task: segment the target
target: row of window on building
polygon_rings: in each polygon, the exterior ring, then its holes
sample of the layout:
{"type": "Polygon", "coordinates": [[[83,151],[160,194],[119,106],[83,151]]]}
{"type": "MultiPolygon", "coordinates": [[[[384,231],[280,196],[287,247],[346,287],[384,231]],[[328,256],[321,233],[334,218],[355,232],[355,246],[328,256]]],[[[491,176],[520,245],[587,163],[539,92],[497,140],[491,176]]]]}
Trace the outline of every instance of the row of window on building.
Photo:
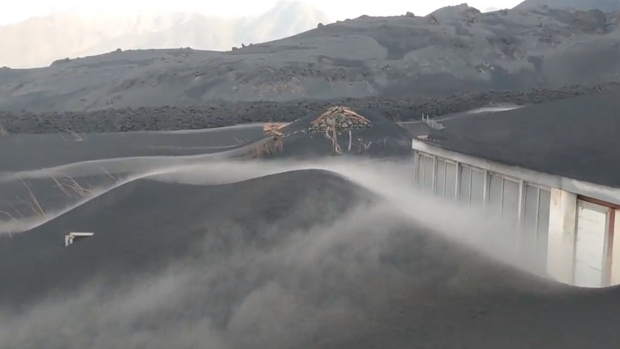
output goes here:
{"type": "Polygon", "coordinates": [[[490,212],[498,215],[512,223],[518,228],[514,230],[519,236],[506,236],[514,239],[516,245],[521,251],[533,254],[546,261],[549,220],[550,194],[549,189],[482,169],[459,163],[420,152],[416,152],[416,180],[424,189],[432,192],[437,195],[463,203],[471,205],[480,205],[490,212]]]}

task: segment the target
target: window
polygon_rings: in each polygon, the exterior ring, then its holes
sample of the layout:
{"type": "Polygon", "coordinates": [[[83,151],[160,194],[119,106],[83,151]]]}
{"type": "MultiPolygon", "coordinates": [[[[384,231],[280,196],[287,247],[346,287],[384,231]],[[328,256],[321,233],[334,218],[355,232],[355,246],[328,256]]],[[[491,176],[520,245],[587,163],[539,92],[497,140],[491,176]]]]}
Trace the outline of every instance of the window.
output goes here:
{"type": "Polygon", "coordinates": [[[521,234],[521,247],[524,252],[533,255],[536,249],[537,239],[538,213],[539,209],[538,207],[539,195],[539,188],[526,183],[525,189],[523,227],[521,234]]]}
{"type": "Polygon", "coordinates": [[[460,176],[459,201],[466,203],[471,203],[482,204],[483,202],[485,179],[485,172],[466,166],[460,166],[460,176]]]}
{"type": "Polygon", "coordinates": [[[459,199],[461,202],[469,204],[471,196],[471,180],[472,172],[471,168],[465,166],[461,166],[459,171],[460,173],[460,178],[459,199]]]}
{"type": "Polygon", "coordinates": [[[446,164],[445,160],[443,160],[437,159],[436,178],[435,193],[441,196],[445,195],[446,173],[446,164]]]}
{"type": "Polygon", "coordinates": [[[445,197],[450,198],[455,198],[456,196],[457,171],[457,166],[455,163],[447,162],[446,164],[446,168],[445,181],[446,179],[445,188],[445,197]]]}
{"type": "Polygon", "coordinates": [[[502,217],[517,226],[518,222],[519,210],[520,183],[506,178],[504,178],[503,181],[502,213],[502,217]]]}
{"type": "MultiPolygon", "coordinates": [[[[484,204],[491,214],[521,228],[519,234],[505,237],[515,242],[521,251],[529,257],[534,258],[542,263],[546,263],[549,219],[550,191],[528,183],[509,178],[499,173],[490,173],[485,170],[453,162],[447,159],[434,157],[427,154],[417,153],[418,166],[416,170],[417,181],[424,188],[437,195],[450,199],[458,198],[458,202],[470,204],[484,204]]],[[[507,234],[518,230],[506,229],[507,234]]]]}
{"type": "Polygon", "coordinates": [[[488,203],[487,207],[490,212],[497,215],[501,214],[502,210],[503,183],[503,178],[496,174],[490,174],[489,179],[489,192],[488,203]]]}
{"type": "Polygon", "coordinates": [[[421,153],[417,153],[416,181],[421,184],[424,189],[433,190],[433,179],[435,175],[435,159],[432,157],[421,153]]]}
{"type": "Polygon", "coordinates": [[[425,157],[424,174],[423,187],[428,190],[432,190],[433,188],[434,166],[434,159],[430,157],[425,157]]]}
{"type": "Polygon", "coordinates": [[[546,264],[547,257],[548,241],[549,222],[550,210],[550,191],[539,188],[538,220],[537,229],[537,233],[536,248],[537,256],[546,264]]]}
{"type": "Polygon", "coordinates": [[[419,183],[423,183],[424,179],[424,175],[425,161],[426,157],[418,152],[417,157],[416,180],[419,183]]]}
{"type": "Polygon", "coordinates": [[[482,205],[484,201],[485,172],[478,170],[472,169],[471,182],[471,193],[470,202],[477,204],[482,205]]]}
{"type": "Polygon", "coordinates": [[[541,263],[546,263],[547,254],[550,201],[550,191],[536,187],[530,184],[526,184],[525,190],[523,224],[520,245],[523,252],[534,258],[540,258],[541,263]]]}

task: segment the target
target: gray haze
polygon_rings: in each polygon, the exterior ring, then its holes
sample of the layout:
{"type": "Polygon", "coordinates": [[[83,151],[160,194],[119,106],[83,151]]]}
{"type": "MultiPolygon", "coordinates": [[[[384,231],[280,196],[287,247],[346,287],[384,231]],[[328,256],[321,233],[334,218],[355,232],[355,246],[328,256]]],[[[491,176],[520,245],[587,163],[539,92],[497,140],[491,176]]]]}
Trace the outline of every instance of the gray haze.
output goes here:
{"type": "Polygon", "coordinates": [[[0,42],[2,46],[0,53],[0,66],[15,68],[27,68],[47,66],[57,59],[72,58],[101,54],[120,49],[155,49],[188,47],[204,50],[230,50],[233,46],[275,40],[299,33],[314,28],[320,23],[326,24],[333,21],[329,16],[308,5],[298,2],[278,2],[275,7],[257,17],[226,18],[193,13],[155,12],[146,11],[138,15],[97,16],[59,15],[32,18],[20,23],[0,27],[0,42]]]}
{"type": "MultiPolygon", "coordinates": [[[[378,195],[382,200],[368,205],[353,203],[347,213],[325,225],[291,230],[298,220],[333,204],[306,196],[298,211],[274,226],[258,226],[252,233],[258,236],[287,235],[267,250],[253,248],[236,239],[229,253],[219,252],[221,241],[215,236],[197,242],[197,248],[205,249],[205,259],[173,263],[167,271],[133,280],[120,288],[107,289],[104,280],[98,280],[62,297],[41,300],[22,312],[0,308],[0,318],[12,320],[0,325],[0,346],[4,348],[159,348],[185,347],[214,349],[253,348],[305,348],[311,343],[329,347],[330,338],[358,338],[365,335],[355,328],[358,323],[374,333],[382,332],[382,327],[367,326],[373,322],[364,309],[373,309],[382,299],[406,292],[414,303],[424,304],[437,293],[428,293],[429,286],[463,295],[509,291],[544,292],[546,288],[538,288],[539,283],[520,276],[503,283],[502,273],[492,276],[500,282],[474,283],[471,275],[488,277],[487,269],[475,271],[475,258],[458,255],[450,256],[464,263],[447,277],[444,270],[429,270],[423,262],[408,274],[385,265],[382,249],[390,245],[390,232],[414,224],[421,219],[427,220],[438,235],[488,254],[498,264],[506,263],[523,270],[530,270],[527,264],[513,254],[495,231],[508,228],[499,221],[491,221],[481,211],[448,205],[417,191],[410,179],[411,164],[382,163],[371,166],[367,163],[350,161],[320,161],[300,163],[253,163],[215,162],[175,169],[166,165],[143,175],[165,182],[198,185],[220,184],[289,171],[314,168],[333,171],[346,177],[363,191],[378,195]],[[363,286],[369,301],[360,306],[346,296],[363,286]],[[370,285],[362,285],[367,279],[384,280],[370,285]],[[440,219],[449,214],[450,220],[440,219]]],[[[423,248],[412,243],[408,247],[417,258],[451,253],[440,244],[435,245],[426,240],[423,248]]],[[[218,226],[222,233],[235,236],[244,234],[244,228],[231,221],[228,225],[218,226]]],[[[140,173],[143,169],[126,162],[125,169],[140,173]]],[[[91,163],[82,165],[94,170],[99,164],[91,163]]],[[[426,307],[415,306],[423,314],[426,307]]],[[[425,321],[421,314],[416,321],[425,321]]]]}
{"type": "Polygon", "coordinates": [[[0,218],[0,273],[4,281],[0,293],[0,349],[162,348],[233,349],[267,348],[360,349],[393,348],[556,348],[559,342],[565,349],[616,348],[619,337],[612,324],[618,322],[617,290],[581,291],[549,280],[531,250],[514,249],[518,228],[473,206],[460,207],[457,203],[419,190],[412,176],[416,164],[345,157],[300,161],[242,161],[226,159],[230,152],[182,156],[152,156],[160,151],[152,148],[146,156],[133,156],[133,150],[163,141],[168,145],[205,145],[204,138],[226,146],[232,134],[220,130],[176,133],[87,134],[81,142],[61,139],[61,135],[8,135],[5,144],[22,156],[8,157],[0,177],[6,207],[23,212],[0,218]],[[63,201],[53,199],[67,188],[44,180],[70,178],[91,190],[63,201]],[[88,229],[97,235],[67,249],[60,240],[67,229],[88,229]],[[11,188],[28,184],[34,194],[24,199],[44,208],[31,215],[20,207],[20,195],[11,188]],[[73,161],[55,154],[71,149],[73,161]],[[94,156],[92,143],[108,150],[94,156]],[[53,161],[42,163],[42,148],[53,161]],[[29,157],[30,166],[18,159],[29,157]],[[115,150],[102,143],[120,145],[115,150]]]}

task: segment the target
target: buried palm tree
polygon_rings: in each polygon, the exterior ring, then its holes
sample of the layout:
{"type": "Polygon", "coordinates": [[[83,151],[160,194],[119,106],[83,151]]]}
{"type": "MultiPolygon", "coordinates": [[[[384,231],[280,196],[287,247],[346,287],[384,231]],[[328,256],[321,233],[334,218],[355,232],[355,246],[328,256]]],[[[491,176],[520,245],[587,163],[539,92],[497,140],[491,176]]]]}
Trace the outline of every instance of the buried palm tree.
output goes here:
{"type": "Polygon", "coordinates": [[[263,130],[264,134],[273,137],[282,137],[283,135],[281,131],[281,129],[288,125],[288,123],[278,123],[272,122],[274,123],[267,123],[263,124],[263,130]]]}
{"type": "MultiPolygon", "coordinates": [[[[342,150],[338,142],[338,133],[344,131],[349,131],[349,144],[351,143],[351,129],[367,128],[371,128],[371,121],[347,107],[341,106],[334,106],[336,107],[331,107],[324,113],[320,115],[317,119],[312,122],[312,131],[317,132],[323,132],[327,138],[331,140],[334,150],[339,154],[343,154],[342,150]]],[[[349,149],[350,151],[351,145],[349,145],[349,149]]]]}
{"type": "Polygon", "coordinates": [[[288,123],[265,123],[263,126],[264,135],[268,136],[271,138],[256,143],[252,148],[250,154],[251,158],[258,158],[273,154],[277,152],[281,152],[283,149],[283,143],[282,139],[284,135],[281,131],[288,123]]]}
{"type": "MultiPolygon", "coordinates": [[[[338,154],[344,153],[338,141],[338,135],[343,132],[348,132],[349,138],[348,151],[352,150],[352,130],[359,129],[369,128],[373,125],[370,120],[354,111],[351,108],[343,106],[335,106],[329,108],[315,119],[305,128],[290,132],[286,132],[285,128],[289,123],[267,123],[263,124],[263,131],[270,139],[259,143],[253,147],[252,154],[254,157],[258,157],[271,154],[278,151],[282,151],[283,145],[282,139],[291,136],[298,134],[317,133],[323,134],[327,139],[331,141],[334,151],[338,154]]],[[[369,145],[364,144],[364,148],[367,150],[369,145]]]]}
{"type": "MultiPolygon", "coordinates": [[[[281,142],[282,138],[302,133],[320,133],[324,134],[326,138],[330,140],[335,152],[339,154],[343,154],[342,148],[338,142],[338,134],[345,132],[349,132],[349,144],[348,149],[350,152],[352,139],[351,131],[355,129],[370,128],[373,123],[365,117],[357,113],[348,107],[340,106],[335,106],[329,108],[315,119],[310,124],[307,128],[289,133],[285,133],[284,127],[289,124],[272,122],[263,124],[263,131],[265,135],[271,137],[275,143],[271,147],[276,149],[282,147],[281,142]]],[[[266,144],[261,144],[262,149],[268,146],[266,144]]]]}

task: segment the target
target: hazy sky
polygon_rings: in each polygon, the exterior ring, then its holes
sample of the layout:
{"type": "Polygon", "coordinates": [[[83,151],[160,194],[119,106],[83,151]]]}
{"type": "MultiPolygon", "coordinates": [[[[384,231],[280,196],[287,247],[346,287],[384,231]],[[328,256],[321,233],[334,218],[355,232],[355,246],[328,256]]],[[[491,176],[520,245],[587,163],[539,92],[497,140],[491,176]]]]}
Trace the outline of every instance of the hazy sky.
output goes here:
{"type": "MultiPolygon", "coordinates": [[[[0,25],[18,22],[34,16],[41,16],[59,13],[82,14],[97,14],[134,13],[146,10],[198,11],[207,14],[215,14],[227,16],[235,16],[250,15],[265,12],[277,2],[273,0],[225,0],[221,1],[171,0],[116,0],[96,1],[74,0],[16,0],[3,7],[0,13],[0,25]]],[[[307,0],[306,2],[338,19],[352,18],[363,14],[372,15],[396,15],[411,11],[418,15],[424,15],[440,7],[459,4],[466,0],[382,0],[378,1],[328,0],[307,0]]],[[[511,8],[523,0],[469,0],[468,4],[481,10],[491,7],[504,8],[511,8]]]]}

